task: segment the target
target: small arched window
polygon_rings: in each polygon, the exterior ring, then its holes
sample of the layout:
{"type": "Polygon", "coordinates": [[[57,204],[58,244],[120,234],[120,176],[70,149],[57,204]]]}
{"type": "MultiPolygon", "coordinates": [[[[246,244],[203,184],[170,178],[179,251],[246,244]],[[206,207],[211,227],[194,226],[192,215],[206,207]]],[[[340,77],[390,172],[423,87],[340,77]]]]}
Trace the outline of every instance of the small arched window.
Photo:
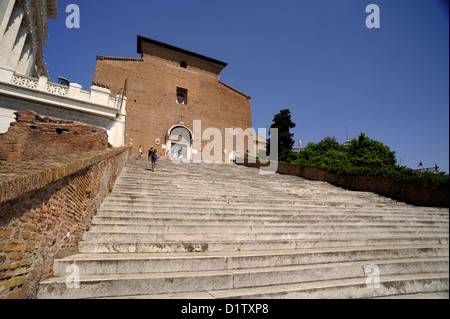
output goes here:
{"type": "Polygon", "coordinates": [[[177,87],[177,91],[176,100],[178,104],[182,104],[187,105],[188,94],[188,90],[186,89],[177,87]]]}
{"type": "Polygon", "coordinates": [[[183,60],[180,64],[180,67],[183,68],[187,68],[187,63],[184,61],[183,60]]]}

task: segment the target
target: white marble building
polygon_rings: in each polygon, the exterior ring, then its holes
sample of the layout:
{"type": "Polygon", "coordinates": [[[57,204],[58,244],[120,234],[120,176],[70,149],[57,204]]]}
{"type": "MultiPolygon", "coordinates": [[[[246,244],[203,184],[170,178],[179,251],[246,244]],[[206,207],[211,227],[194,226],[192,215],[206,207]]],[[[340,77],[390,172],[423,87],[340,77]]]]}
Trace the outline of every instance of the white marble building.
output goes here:
{"type": "Polygon", "coordinates": [[[57,0],[0,0],[0,78],[7,82],[11,80],[14,73],[37,78],[43,75],[49,77],[43,55],[43,49],[48,38],[47,23],[48,18],[57,19],[57,0]]]}
{"type": "Polygon", "coordinates": [[[27,109],[33,110],[42,116],[49,116],[60,119],[77,121],[105,128],[108,132],[109,141],[115,148],[125,145],[125,134],[126,98],[121,95],[110,97],[111,91],[107,88],[94,85],[90,88],[90,92],[83,91],[81,86],[75,83],[64,85],[49,82],[47,67],[44,59],[43,52],[48,36],[47,22],[48,18],[57,19],[57,0],[0,0],[0,134],[7,131],[11,122],[15,120],[14,112],[27,109]]]}

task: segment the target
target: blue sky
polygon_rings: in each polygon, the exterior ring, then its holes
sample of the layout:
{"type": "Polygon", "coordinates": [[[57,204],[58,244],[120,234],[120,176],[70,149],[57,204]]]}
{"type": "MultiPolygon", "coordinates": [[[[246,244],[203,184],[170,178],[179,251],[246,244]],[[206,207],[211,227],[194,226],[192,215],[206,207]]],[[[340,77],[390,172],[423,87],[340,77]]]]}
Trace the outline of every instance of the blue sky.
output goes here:
{"type": "Polygon", "coordinates": [[[435,163],[448,173],[449,169],[449,23],[447,0],[257,0],[94,0],[58,0],[58,20],[49,20],[49,38],[44,52],[51,79],[56,82],[59,75],[82,85],[88,91],[94,74],[96,55],[138,57],[136,39],[138,34],[208,56],[229,63],[222,73],[221,80],[251,96],[253,125],[254,129],[270,127],[274,116],[282,109],[289,108],[297,127],[293,131],[296,141],[301,139],[304,147],[308,142],[318,142],[326,136],[335,136],[342,143],[346,141],[345,127],[352,139],[362,133],[389,146],[401,164],[415,169],[421,160],[425,167],[433,167],[435,163]],[[65,25],[67,4],[76,3],[80,8],[81,29],[68,29],[65,25]],[[380,7],[381,29],[366,28],[366,6],[373,3],[380,7]]]}

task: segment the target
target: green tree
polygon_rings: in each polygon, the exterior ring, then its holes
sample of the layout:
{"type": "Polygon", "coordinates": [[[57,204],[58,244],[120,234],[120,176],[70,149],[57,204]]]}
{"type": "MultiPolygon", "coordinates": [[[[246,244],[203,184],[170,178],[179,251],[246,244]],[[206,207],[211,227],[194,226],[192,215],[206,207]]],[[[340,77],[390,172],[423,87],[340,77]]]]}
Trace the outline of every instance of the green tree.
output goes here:
{"type": "Polygon", "coordinates": [[[346,150],[344,146],[339,143],[335,137],[327,137],[318,143],[309,143],[305,149],[299,155],[299,162],[304,165],[310,166],[323,167],[338,167],[346,165],[348,162],[348,158],[346,150]]]}
{"type": "MultiPolygon", "coordinates": [[[[292,122],[290,109],[284,109],[274,116],[273,123],[270,128],[278,128],[278,152],[282,157],[284,153],[292,151],[294,144],[294,140],[293,138],[294,134],[290,132],[291,129],[296,127],[296,124],[292,122]]],[[[268,151],[270,148],[271,138],[268,141],[268,151]]]]}
{"type": "Polygon", "coordinates": [[[389,147],[378,141],[371,139],[364,134],[366,133],[361,133],[358,139],[354,139],[349,147],[347,151],[349,159],[350,164],[359,167],[369,167],[373,168],[390,167],[395,167],[397,163],[394,151],[391,151],[389,147]]]}

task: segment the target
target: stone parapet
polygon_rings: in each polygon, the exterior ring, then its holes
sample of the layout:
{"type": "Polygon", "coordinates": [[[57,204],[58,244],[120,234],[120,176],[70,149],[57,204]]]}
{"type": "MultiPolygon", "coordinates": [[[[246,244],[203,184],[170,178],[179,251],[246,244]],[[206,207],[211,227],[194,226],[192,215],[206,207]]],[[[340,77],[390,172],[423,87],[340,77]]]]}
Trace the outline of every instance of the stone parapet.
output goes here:
{"type": "MultiPolygon", "coordinates": [[[[418,206],[443,207],[449,207],[449,189],[434,189],[424,185],[406,184],[399,182],[385,180],[377,177],[349,176],[342,176],[322,169],[306,167],[300,165],[284,163],[278,163],[277,173],[285,175],[290,175],[297,176],[311,180],[327,182],[334,185],[354,191],[371,192],[396,200],[418,206]]],[[[256,161],[250,162],[246,159],[240,159],[235,162],[239,165],[244,165],[248,167],[258,168],[268,166],[267,164],[262,164],[256,161]]]]}
{"type": "Polygon", "coordinates": [[[108,146],[108,136],[105,129],[82,123],[73,121],[65,121],[47,117],[41,117],[35,112],[28,110],[15,112],[16,118],[16,122],[12,123],[7,133],[0,135],[0,162],[7,163],[29,161],[39,159],[88,151],[105,150],[108,146]]]}
{"type": "Polygon", "coordinates": [[[24,162],[5,164],[0,166],[0,203],[2,203],[19,198],[23,195],[44,188],[52,183],[95,165],[97,163],[114,157],[129,150],[129,145],[121,148],[99,151],[95,151],[58,156],[53,158],[43,159],[36,161],[24,162]]]}
{"type": "Polygon", "coordinates": [[[130,146],[121,148],[101,150],[60,156],[28,162],[4,164],[0,168],[0,298],[35,298],[39,281],[53,276],[53,260],[74,254],[78,252],[78,243],[87,229],[102,200],[110,190],[130,155],[130,146]]]}

